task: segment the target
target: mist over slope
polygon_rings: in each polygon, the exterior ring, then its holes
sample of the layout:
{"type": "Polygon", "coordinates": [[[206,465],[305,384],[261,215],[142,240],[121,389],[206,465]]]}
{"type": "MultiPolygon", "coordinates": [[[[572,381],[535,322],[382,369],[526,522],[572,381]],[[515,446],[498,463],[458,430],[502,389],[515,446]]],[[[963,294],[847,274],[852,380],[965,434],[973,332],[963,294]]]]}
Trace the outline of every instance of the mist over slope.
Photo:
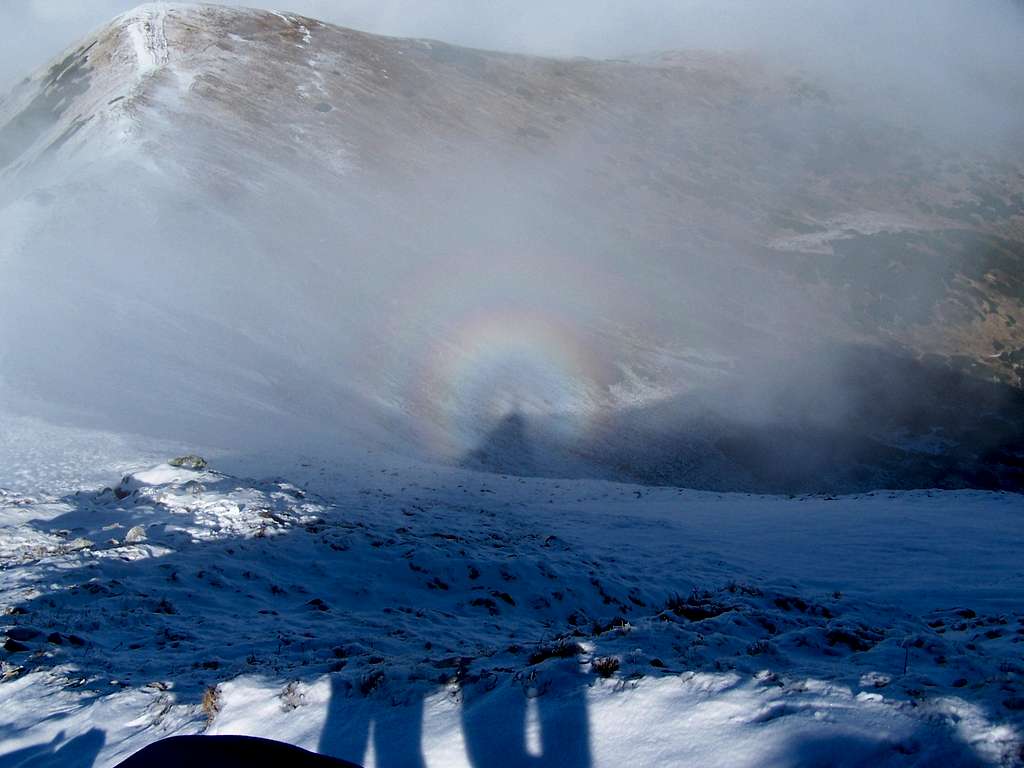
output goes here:
{"type": "Polygon", "coordinates": [[[228,445],[344,451],[370,444],[497,471],[604,476],[715,487],[784,490],[941,484],[1019,488],[1024,340],[1024,173],[1018,149],[967,146],[864,110],[862,101],[755,55],[686,51],[612,61],[551,59],[466,49],[431,41],[376,37],[290,14],[154,2],[120,17],[14,89],[0,104],[0,376],[9,407],[172,438],[228,445]]]}

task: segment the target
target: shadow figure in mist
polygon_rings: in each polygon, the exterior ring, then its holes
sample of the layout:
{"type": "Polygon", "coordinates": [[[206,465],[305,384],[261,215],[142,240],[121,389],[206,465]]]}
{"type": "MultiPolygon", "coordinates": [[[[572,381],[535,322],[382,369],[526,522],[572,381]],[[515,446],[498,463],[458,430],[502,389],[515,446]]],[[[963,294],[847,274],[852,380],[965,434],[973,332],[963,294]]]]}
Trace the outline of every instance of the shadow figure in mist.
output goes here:
{"type": "Polygon", "coordinates": [[[537,474],[538,463],[534,446],[528,434],[528,423],[526,417],[518,412],[512,412],[505,416],[491,428],[476,447],[466,453],[459,464],[466,468],[493,472],[529,476],[537,474]]]}
{"type": "Polygon", "coordinates": [[[94,728],[85,733],[69,740],[65,740],[63,731],[53,738],[50,742],[31,746],[0,756],[0,768],[41,768],[45,766],[60,766],[60,768],[92,768],[107,740],[104,731],[94,728]]]}

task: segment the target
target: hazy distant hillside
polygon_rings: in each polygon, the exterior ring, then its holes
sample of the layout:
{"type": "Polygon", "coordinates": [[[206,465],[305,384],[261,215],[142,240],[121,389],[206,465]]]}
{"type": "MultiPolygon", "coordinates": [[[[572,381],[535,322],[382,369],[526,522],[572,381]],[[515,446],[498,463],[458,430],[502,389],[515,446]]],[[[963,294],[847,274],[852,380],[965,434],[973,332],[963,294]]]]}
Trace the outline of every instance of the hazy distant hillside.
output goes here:
{"type": "Polygon", "coordinates": [[[88,421],[214,442],[341,447],[365,441],[494,469],[595,474],[712,486],[762,487],[743,447],[765,431],[820,456],[819,446],[841,444],[833,457],[859,456],[861,481],[803,469],[785,488],[922,483],[966,465],[953,484],[1015,486],[1019,481],[1020,396],[1024,363],[1024,167],[1011,152],[955,146],[881,120],[812,77],[751,56],[688,51],[630,61],[556,60],[464,49],[437,42],[376,37],[291,15],[194,5],[150,4],[120,18],[21,84],[0,105],[0,357],[8,400],[24,410],[72,412],[88,421]],[[861,418],[877,376],[899,374],[903,396],[861,418]],[[792,419],[809,397],[817,404],[810,425],[792,419]],[[966,400],[943,401],[952,379],[966,400]],[[996,419],[1004,429],[981,429],[974,417],[996,419]],[[738,408],[709,407],[725,396],[738,408]]]}

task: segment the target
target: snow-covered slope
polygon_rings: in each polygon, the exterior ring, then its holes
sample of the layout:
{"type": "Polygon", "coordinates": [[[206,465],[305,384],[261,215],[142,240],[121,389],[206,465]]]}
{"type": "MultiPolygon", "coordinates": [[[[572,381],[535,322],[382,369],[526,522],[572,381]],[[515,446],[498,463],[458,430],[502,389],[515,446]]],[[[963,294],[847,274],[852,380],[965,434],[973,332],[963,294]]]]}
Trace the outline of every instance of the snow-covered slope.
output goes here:
{"type": "Polygon", "coordinates": [[[282,481],[247,481],[204,468],[158,466],[129,473],[107,488],[54,494],[5,492],[0,499],[0,625],[7,635],[0,687],[0,759],[7,765],[111,765],[153,740],[183,732],[266,735],[373,765],[920,765],[1012,765],[1020,756],[1022,597],[1020,503],[1012,494],[921,492],[790,499],[647,489],[589,481],[540,481],[368,461],[297,468],[307,489],[282,481]]]}
{"type": "MultiPolygon", "coordinates": [[[[772,399],[780,389],[800,401],[835,382],[819,348],[853,348],[852,365],[879,360],[864,379],[885,377],[890,360],[933,355],[903,388],[940,400],[950,359],[973,375],[1012,381],[1022,337],[1019,270],[1023,177],[1011,157],[953,150],[872,117],[807,78],[750,57],[689,51],[631,62],[545,59],[462,49],[431,41],[379,38],[289,14],[154,2],[118,18],[21,84],[0,105],[0,359],[5,398],[24,412],[224,445],[317,446],[322,453],[365,441],[428,457],[525,472],[531,464],[500,450],[509,417],[523,423],[540,465],[556,473],[754,488],[757,467],[686,414],[715,410],[714,394],[738,388],[744,417],[730,430],[793,428],[791,416],[772,399]],[[637,447],[667,440],[650,423],[670,424],[675,453],[690,445],[687,461],[648,467],[637,447]]],[[[1018,394],[995,388],[983,402],[1003,403],[1011,425],[993,444],[977,444],[978,423],[943,430],[962,453],[935,470],[931,454],[910,450],[915,475],[979,476],[979,460],[996,488],[1020,484],[1013,457],[1001,459],[1020,429],[1018,394]]],[[[906,419],[903,400],[871,423],[869,454],[927,443],[942,415],[906,419]]],[[[816,407],[815,424],[839,440],[850,428],[844,402],[868,397],[844,390],[816,407]]],[[[866,482],[842,477],[837,487],[869,487],[890,482],[889,459],[865,459],[866,482]]],[[[820,488],[795,460],[793,490],[820,488]]]]}

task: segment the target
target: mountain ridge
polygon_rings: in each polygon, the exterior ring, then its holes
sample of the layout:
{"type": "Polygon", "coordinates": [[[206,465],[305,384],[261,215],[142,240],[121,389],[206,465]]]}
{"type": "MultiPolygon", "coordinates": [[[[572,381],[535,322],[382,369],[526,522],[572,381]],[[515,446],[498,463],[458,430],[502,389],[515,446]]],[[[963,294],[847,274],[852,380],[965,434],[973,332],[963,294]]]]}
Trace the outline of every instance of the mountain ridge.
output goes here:
{"type": "MultiPolygon", "coordinates": [[[[88,411],[95,422],[152,428],[152,414],[172,434],[229,440],[315,439],[327,446],[360,435],[450,461],[470,457],[509,416],[553,426],[559,446],[584,444],[620,413],[666,404],[772,367],[804,371],[787,385],[797,391],[824,377],[819,347],[886,349],[1020,388],[1023,354],[1024,173],[1010,159],[950,149],[933,138],[880,119],[811,78],[745,54],[675,52],[633,61],[559,59],[467,49],[433,41],[378,37],[289,14],[197,4],[149,3],[123,15],[18,87],[0,108],[0,169],[8,192],[0,202],[0,258],[10,269],[0,341],[7,386],[21,395],[88,411]],[[56,302],[41,308],[22,288],[42,280],[56,281],[56,302]]],[[[755,380],[746,397],[762,415],[775,412],[755,380]]]]}

